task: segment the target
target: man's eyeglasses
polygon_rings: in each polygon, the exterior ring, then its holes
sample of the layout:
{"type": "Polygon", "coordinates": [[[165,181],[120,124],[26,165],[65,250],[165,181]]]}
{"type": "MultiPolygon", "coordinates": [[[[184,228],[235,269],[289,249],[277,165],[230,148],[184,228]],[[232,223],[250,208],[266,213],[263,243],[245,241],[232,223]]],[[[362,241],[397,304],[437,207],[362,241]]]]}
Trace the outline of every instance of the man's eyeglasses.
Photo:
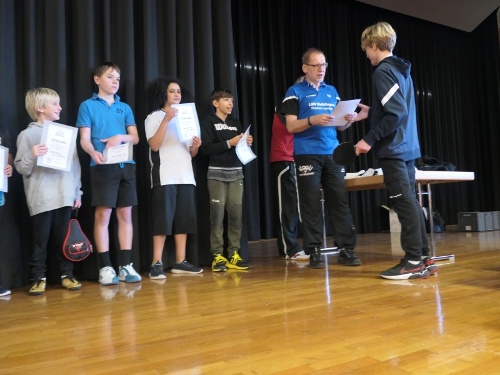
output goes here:
{"type": "Polygon", "coordinates": [[[328,67],[328,63],[326,62],[327,63],[317,64],[306,64],[304,65],[310,66],[316,69],[317,70],[319,70],[320,67],[324,69],[326,69],[328,67]]]}

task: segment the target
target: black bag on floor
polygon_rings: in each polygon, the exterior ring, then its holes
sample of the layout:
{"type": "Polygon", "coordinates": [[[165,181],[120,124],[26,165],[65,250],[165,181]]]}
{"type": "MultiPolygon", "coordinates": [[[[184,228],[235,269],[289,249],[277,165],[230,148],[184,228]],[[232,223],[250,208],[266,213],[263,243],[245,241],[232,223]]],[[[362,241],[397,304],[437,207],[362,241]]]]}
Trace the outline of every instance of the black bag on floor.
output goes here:
{"type": "MultiPolygon", "coordinates": [[[[438,210],[433,210],[433,215],[434,233],[443,233],[445,230],[445,222],[443,218],[438,210]]],[[[427,207],[423,207],[422,209],[424,214],[425,224],[427,233],[430,233],[430,222],[428,214],[428,210],[429,211],[427,207]]]]}
{"type": "Polygon", "coordinates": [[[69,222],[67,232],[62,248],[63,254],[68,260],[73,261],[81,261],[87,258],[93,250],[92,245],[82,230],[80,224],[76,218],[77,214],[76,210],[73,218],[69,222]]]}

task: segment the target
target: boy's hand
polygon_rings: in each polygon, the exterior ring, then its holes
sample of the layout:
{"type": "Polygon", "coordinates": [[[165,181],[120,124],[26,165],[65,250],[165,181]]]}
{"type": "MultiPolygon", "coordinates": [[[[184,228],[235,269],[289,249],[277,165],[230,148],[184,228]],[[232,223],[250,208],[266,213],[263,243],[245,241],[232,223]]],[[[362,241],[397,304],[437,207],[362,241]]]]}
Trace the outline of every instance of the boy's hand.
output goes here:
{"type": "Polygon", "coordinates": [[[202,141],[199,137],[195,136],[194,135],[191,141],[190,149],[197,149],[201,146],[202,142],[202,141]]]}
{"type": "Polygon", "coordinates": [[[355,146],[355,152],[358,157],[361,154],[369,152],[371,148],[371,146],[367,144],[364,140],[360,140],[355,146]]]}
{"type": "Polygon", "coordinates": [[[4,168],[4,173],[7,177],[11,177],[12,175],[13,169],[11,165],[9,164],[7,164],[4,168]]]}
{"type": "Polygon", "coordinates": [[[358,114],[355,112],[351,112],[353,113],[350,113],[344,116],[344,118],[347,122],[352,123],[356,118],[358,114]]]}
{"type": "Polygon", "coordinates": [[[362,109],[360,111],[357,115],[354,121],[359,121],[363,120],[367,118],[369,113],[370,107],[366,105],[360,103],[359,102],[358,107],[362,109]]]}
{"type": "Polygon", "coordinates": [[[248,146],[252,146],[253,140],[253,139],[252,135],[249,134],[246,139],[247,144],[248,146]]]}
{"type": "Polygon", "coordinates": [[[238,143],[242,137],[243,136],[243,132],[242,134],[240,134],[236,136],[229,140],[229,142],[231,146],[231,147],[235,147],[238,143]]]}
{"type": "Polygon", "coordinates": [[[33,156],[38,157],[43,155],[47,153],[48,151],[48,149],[46,145],[42,144],[39,144],[32,147],[31,152],[33,156]]]}
{"type": "Polygon", "coordinates": [[[81,200],[77,199],[75,199],[72,208],[74,210],[81,207],[81,200]]]}
{"type": "Polygon", "coordinates": [[[102,164],[106,161],[105,160],[102,154],[98,151],[95,151],[90,155],[96,164],[102,164]]]}
{"type": "Polygon", "coordinates": [[[106,148],[117,146],[122,144],[122,135],[118,134],[118,135],[113,136],[106,139],[101,139],[101,142],[106,143],[106,148]]]}
{"type": "Polygon", "coordinates": [[[167,123],[168,123],[177,115],[178,111],[176,108],[170,108],[165,111],[165,116],[167,123]]]}

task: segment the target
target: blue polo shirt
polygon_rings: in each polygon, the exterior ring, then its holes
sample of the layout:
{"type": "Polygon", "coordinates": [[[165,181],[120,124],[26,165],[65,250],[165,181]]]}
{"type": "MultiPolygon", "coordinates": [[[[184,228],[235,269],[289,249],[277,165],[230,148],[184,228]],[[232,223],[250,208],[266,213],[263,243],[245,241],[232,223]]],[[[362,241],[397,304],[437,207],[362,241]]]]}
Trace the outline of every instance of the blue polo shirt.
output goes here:
{"type": "MultiPolygon", "coordinates": [[[[281,107],[281,112],[285,115],[295,115],[299,119],[304,119],[310,116],[321,114],[331,114],[337,104],[340,100],[337,90],[333,86],[321,83],[318,90],[305,80],[290,87],[287,91],[281,107]]],[[[331,155],[333,151],[339,144],[336,127],[332,126],[313,126],[300,133],[294,133],[294,155],[309,154],[316,154],[331,155]]]]}
{"type": "MultiPolygon", "coordinates": [[[[95,150],[103,153],[106,143],[102,142],[101,139],[106,139],[118,134],[127,135],[127,126],[136,126],[132,110],[129,105],[120,101],[120,97],[115,94],[115,101],[111,106],[103,99],[94,93],[92,97],[82,102],[79,108],[76,125],[79,128],[87,127],[91,129],[91,141],[95,150]]],[[[90,165],[95,166],[94,160],[90,157],[90,165]]],[[[133,159],[126,163],[135,163],[133,159]]]]}

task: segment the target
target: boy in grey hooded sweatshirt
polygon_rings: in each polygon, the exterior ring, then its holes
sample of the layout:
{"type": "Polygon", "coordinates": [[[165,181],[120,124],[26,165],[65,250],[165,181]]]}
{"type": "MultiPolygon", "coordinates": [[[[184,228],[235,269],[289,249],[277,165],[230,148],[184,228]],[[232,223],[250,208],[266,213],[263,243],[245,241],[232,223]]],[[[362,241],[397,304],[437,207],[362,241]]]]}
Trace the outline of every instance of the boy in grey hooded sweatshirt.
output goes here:
{"type": "Polygon", "coordinates": [[[23,180],[27,204],[31,218],[33,238],[33,251],[29,261],[34,282],[28,293],[32,295],[39,295],[45,293],[47,245],[52,232],[54,236],[56,257],[60,269],[62,285],[69,290],[80,290],[81,284],[73,277],[73,263],[65,258],[62,252],[62,247],[71,215],[71,210],[81,207],[81,171],[77,152],[75,146],[71,164],[71,170],[67,171],[45,167],[37,165],[37,159],[48,152],[47,145],[41,143],[43,127],[59,119],[61,110],[59,95],[53,90],[46,88],[37,88],[28,91],[25,100],[26,109],[33,120],[24,131],[20,133],[17,139],[17,151],[14,163],[16,170],[23,176],[23,180]]]}

